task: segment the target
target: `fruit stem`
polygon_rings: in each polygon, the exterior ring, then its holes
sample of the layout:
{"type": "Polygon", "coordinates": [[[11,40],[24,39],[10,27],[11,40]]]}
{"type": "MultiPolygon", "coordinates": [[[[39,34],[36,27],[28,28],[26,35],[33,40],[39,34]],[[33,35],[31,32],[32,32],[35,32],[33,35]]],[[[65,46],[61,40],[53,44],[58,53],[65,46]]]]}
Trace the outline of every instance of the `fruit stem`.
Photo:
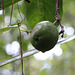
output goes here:
{"type": "Polygon", "coordinates": [[[32,32],[32,30],[27,30],[26,28],[22,27],[24,30],[20,30],[27,33],[28,34],[32,32]]]}
{"type": "Polygon", "coordinates": [[[61,32],[60,30],[59,35],[62,34],[61,38],[62,37],[64,36],[64,28],[62,24],[61,25],[60,13],[60,8],[59,4],[60,4],[59,0],[56,0],[56,19],[54,23],[55,25],[58,21],[61,27],[61,32]]]}

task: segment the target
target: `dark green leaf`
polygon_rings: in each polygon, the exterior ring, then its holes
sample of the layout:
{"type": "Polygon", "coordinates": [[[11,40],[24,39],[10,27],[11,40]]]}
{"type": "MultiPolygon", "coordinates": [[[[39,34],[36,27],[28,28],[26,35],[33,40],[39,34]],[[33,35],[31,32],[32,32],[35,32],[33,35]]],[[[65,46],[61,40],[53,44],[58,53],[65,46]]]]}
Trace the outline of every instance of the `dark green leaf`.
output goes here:
{"type": "MultiPolygon", "coordinates": [[[[38,22],[46,20],[49,21],[54,22],[55,21],[56,11],[56,0],[31,0],[31,3],[29,3],[25,2],[26,6],[26,15],[29,26],[30,24],[31,29],[33,29],[33,28],[38,22]]],[[[62,0],[60,0],[60,15],[62,18],[62,0]]]]}
{"type": "MultiPolygon", "coordinates": [[[[13,0],[4,0],[4,8],[8,7],[13,4],[12,3],[13,0]]],[[[0,0],[0,9],[2,9],[2,0],[0,0]]],[[[14,3],[18,2],[16,1],[22,1],[20,0],[14,0],[14,3]]]]}

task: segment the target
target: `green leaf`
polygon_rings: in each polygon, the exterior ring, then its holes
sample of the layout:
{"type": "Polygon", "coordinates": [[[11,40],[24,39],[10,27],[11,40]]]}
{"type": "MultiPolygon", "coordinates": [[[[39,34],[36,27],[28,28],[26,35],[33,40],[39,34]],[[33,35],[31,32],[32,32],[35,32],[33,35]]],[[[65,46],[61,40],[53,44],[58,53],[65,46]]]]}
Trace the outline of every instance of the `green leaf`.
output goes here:
{"type": "Polygon", "coordinates": [[[7,27],[1,28],[0,29],[0,34],[2,34],[2,33],[7,31],[13,28],[17,28],[19,26],[16,25],[14,26],[7,27]]]}
{"type": "MultiPolygon", "coordinates": [[[[4,8],[8,7],[13,4],[12,3],[13,0],[4,0],[4,8]]],[[[2,0],[0,2],[0,9],[2,9],[2,0]]],[[[20,0],[14,0],[14,3],[18,2],[16,1],[22,1],[20,0]]]]}
{"type": "MultiPolygon", "coordinates": [[[[47,21],[45,20],[53,22],[55,21],[56,11],[56,0],[31,0],[31,3],[29,3],[25,2],[26,6],[26,16],[29,26],[30,24],[31,29],[33,29],[33,28],[38,22],[43,21],[47,21]]],[[[62,0],[60,0],[60,15],[62,18],[62,0]]]]}

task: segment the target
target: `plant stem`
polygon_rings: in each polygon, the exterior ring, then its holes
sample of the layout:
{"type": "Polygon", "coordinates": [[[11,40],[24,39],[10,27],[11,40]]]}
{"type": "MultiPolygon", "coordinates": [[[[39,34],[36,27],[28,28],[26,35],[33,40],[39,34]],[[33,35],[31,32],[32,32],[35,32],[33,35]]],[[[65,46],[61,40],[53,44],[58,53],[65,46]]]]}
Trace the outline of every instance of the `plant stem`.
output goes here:
{"type": "Polygon", "coordinates": [[[60,9],[59,4],[59,0],[56,0],[56,16],[57,14],[56,20],[59,20],[60,22],[60,9]]]}
{"type": "Polygon", "coordinates": [[[3,27],[4,25],[4,16],[5,18],[4,13],[4,0],[2,0],[2,4],[3,14],[3,27]]]}
{"type": "Polygon", "coordinates": [[[10,17],[10,22],[8,26],[12,25],[11,24],[11,20],[12,18],[13,8],[14,0],[12,0],[12,5],[10,17]]]}
{"type": "Polygon", "coordinates": [[[29,3],[30,3],[30,0],[25,0],[29,3]]]}
{"type": "Polygon", "coordinates": [[[60,5],[59,7],[60,3],[59,0],[56,0],[56,21],[53,23],[59,22],[59,23],[61,27],[61,32],[60,30],[59,35],[62,34],[61,38],[62,36],[63,38],[64,32],[64,28],[62,24],[61,25],[60,13],[60,5]]]}
{"type": "Polygon", "coordinates": [[[20,36],[20,47],[21,59],[22,71],[22,75],[24,75],[23,72],[23,52],[22,45],[21,34],[20,27],[19,29],[20,23],[18,23],[18,25],[20,36]]]}

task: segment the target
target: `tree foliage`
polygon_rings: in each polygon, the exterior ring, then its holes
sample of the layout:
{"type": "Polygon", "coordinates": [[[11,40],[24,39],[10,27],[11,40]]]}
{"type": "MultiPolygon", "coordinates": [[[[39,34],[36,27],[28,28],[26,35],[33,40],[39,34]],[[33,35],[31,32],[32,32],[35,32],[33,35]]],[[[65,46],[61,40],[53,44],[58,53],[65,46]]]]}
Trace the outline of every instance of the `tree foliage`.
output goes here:
{"type": "MultiPolygon", "coordinates": [[[[6,51],[6,46],[9,45],[12,47],[13,42],[16,41],[20,42],[20,38],[18,29],[17,24],[18,19],[21,23],[22,35],[22,45],[24,52],[24,54],[29,53],[29,50],[31,48],[29,40],[30,35],[26,33],[27,30],[32,30],[37,23],[41,21],[49,21],[53,22],[55,21],[56,11],[56,0],[30,0],[30,3],[24,0],[0,0],[0,11],[3,11],[4,9],[4,14],[0,14],[0,64],[3,64],[7,62],[11,63],[0,68],[0,75],[2,75],[3,71],[7,69],[9,72],[10,68],[11,67],[12,67],[11,74],[9,74],[10,75],[12,74],[12,71],[17,74],[19,75],[18,71],[19,72],[21,72],[20,67],[19,65],[21,64],[19,60],[17,60],[21,58],[17,58],[18,56],[8,54],[6,51]],[[14,1],[13,7],[13,11],[10,10],[12,10],[12,2],[14,1]],[[8,26],[10,22],[11,19],[11,23],[9,27],[8,26]],[[12,63],[8,62],[10,61],[15,61],[12,63]],[[12,16],[11,18],[11,13],[12,11],[12,16]],[[25,32],[23,32],[24,30],[25,32]],[[3,61],[4,59],[4,63],[3,61]],[[30,48],[29,47],[30,45],[30,48]],[[13,57],[14,56],[16,57],[13,57]],[[10,58],[12,59],[9,59],[10,58]]],[[[45,60],[41,61],[42,60],[37,60],[32,56],[28,55],[24,57],[26,57],[24,60],[24,65],[25,74],[28,75],[51,75],[49,74],[56,75],[75,75],[75,70],[74,72],[75,66],[74,68],[75,58],[75,49],[74,51],[75,45],[74,47],[75,40],[74,40],[61,44],[62,53],[63,52],[61,56],[56,56],[54,53],[52,59],[49,58],[45,60]]],[[[75,10],[74,6],[75,0],[62,0],[64,1],[60,0],[60,15],[62,23],[67,29],[67,27],[71,27],[75,28],[75,10]]],[[[66,30],[65,32],[65,36],[63,37],[70,37],[66,34],[66,30]]],[[[38,51],[32,50],[36,52],[33,52],[32,54],[37,53],[37,52],[38,51]]],[[[9,51],[13,49],[9,48],[10,49],[9,51]]],[[[30,54],[32,52],[31,50],[30,54]]],[[[7,71],[7,75],[8,73],[7,71]]],[[[58,27],[59,29],[59,26],[58,27]]],[[[59,38],[60,40],[60,37],[59,38]]]]}

